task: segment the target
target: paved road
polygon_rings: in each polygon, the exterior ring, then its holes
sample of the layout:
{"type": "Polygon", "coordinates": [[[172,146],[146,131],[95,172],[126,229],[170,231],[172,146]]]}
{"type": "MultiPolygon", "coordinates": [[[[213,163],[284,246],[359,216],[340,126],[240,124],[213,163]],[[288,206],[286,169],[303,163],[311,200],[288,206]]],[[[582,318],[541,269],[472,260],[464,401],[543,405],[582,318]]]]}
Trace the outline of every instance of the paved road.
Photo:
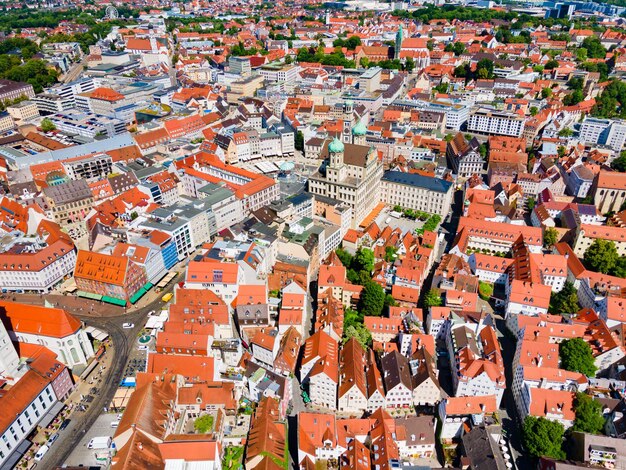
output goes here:
{"type": "MultiPolygon", "coordinates": [[[[150,303],[131,313],[124,314],[123,309],[119,309],[119,314],[112,316],[94,316],[95,312],[87,314],[75,314],[79,319],[87,324],[107,332],[113,344],[108,353],[113,355],[108,372],[103,378],[105,382],[98,394],[85,412],[74,412],[69,418],[73,421],[66,430],[60,432],[60,437],[44,459],[45,468],[52,468],[63,465],[84,433],[88,431],[105,407],[109,406],[122,379],[126,366],[137,336],[144,326],[149,312],[161,308],[164,304],[159,296],[150,303]],[[121,327],[124,322],[135,323],[134,329],[125,329],[121,327]]],[[[171,292],[177,283],[173,282],[162,293],[171,292]]],[[[20,295],[16,295],[16,301],[20,302],[20,295]]]]}
{"type": "Polygon", "coordinates": [[[76,411],[71,416],[72,422],[66,430],[59,432],[60,436],[58,440],[48,453],[44,461],[47,469],[62,465],[68,457],[82,436],[93,424],[102,412],[104,407],[108,406],[113,398],[121,380],[135,338],[143,326],[146,313],[145,309],[122,317],[110,317],[96,318],[84,316],[78,317],[88,325],[96,327],[109,333],[112,344],[108,354],[113,354],[111,365],[105,378],[105,382],[99,393],[84,413],[76,411]],[[136,323],[134,329],[122,329],[121,324],[128,321],[136,323]]]}
{"type": "Polygon", "coordinates": [[[442,227],[446,242],[446,246],[443,252],[447,254],[453,246],[453,242],[456,236],[458,228],[459,220],[463,212],[463,191],[458,190],[453,193],[453,202],[449,218],[442,222],[441,227],[442,227]]]}
{"type": "Polygon", "coordinates": [[[63,83],[69,83],[77,79],[83,71],[83,68],[86,63],[86,55],[83,59],[72,68],[68,72],[63,79],[63,83]]]}

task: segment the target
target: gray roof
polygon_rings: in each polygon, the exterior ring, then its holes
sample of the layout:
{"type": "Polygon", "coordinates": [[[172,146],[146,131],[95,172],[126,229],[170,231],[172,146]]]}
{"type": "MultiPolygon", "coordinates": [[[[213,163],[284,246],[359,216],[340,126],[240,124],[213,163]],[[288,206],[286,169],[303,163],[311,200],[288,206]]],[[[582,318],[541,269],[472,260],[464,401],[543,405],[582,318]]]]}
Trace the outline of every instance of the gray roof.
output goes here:
{"type": "Polygon", "coordinates": [[[501,436],[501,430],[499,426],[491,426],[487,427],[483,425],[474,428],[469,432],[462,435],[463,449],[470,462],[470,467],[474,469],[489,470],[506,470],[506,462],[500,450],[498,443],[494,441],[494,436],[501,436]]]}
{"type": "Polygon", "coordinates": [[[71,180],[61,184],[44,188],[44,194],[48,197],[53,200],[56,205],[61,205],[86,199],[91,198],[92,194],[90,189],[86,181],[81,179],[82,180],[71,180]]]}
{"type": "Polygon", "coordinates": [[[36,164],[61,160],[93,153],[100,153],[135,145],[135,142],[129,133],[123,133],[110,138],[69,147],[58,150],[43,152],[33,155],[28,155],[15,160],[16,165],[21,168],[26,168],[36,164]]]}
{"type": "Polygon", "coordinates": [[[407,173],[395,171],[387,171],[383,176],[383,180],[398,184],[421,187],[431,191],[446,193],[451,189],[452,183],[448,181],[437,178],[429,177],[414,173],[407,173]]]}

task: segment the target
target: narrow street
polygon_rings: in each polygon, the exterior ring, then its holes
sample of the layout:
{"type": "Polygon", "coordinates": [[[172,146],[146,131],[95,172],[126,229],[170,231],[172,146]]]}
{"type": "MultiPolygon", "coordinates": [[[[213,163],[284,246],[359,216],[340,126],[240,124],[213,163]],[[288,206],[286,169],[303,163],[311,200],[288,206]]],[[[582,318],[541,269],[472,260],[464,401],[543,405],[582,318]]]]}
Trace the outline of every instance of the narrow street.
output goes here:
{"type": "Polygon", "coordinates": [[[47,469],[62,465],[73,450],[75,443],[80,440],[80,436],[88,430],[102,412],[104,408],[109,406],[122,379],[128,358],[135,341],[136,336],[143,327],[145,317],[147,313],[147,308],[125,316],[98,318],[83,316],[78,317],[89,326],[93,326],[107,332],[113,345],[109,350],[113,355],[110,368],[104,379],[104,383],[95,399],[83,413],[76,411],[69,417],[72,421],[66,430],[59,432],[59,439],[46,455],[44,462],[47,469]],[[135,322],[135,329],[123,329],[121,325],[125,322],[135,322]]]}
{"type": "Polygon", "coordinates": [[[59,437],[38,466],[48,469],[63,465],[82,435],[88,431],[105,408],[109,406],[122,379],[130,355],[138,335],[143,328],[150,311],[162,308],[165,304],[161,299],[162,295],[173,290],[181,276],[173,281],[151,301],[134,311],[126,314],[123,308],[71,296],[58,295],[42,296],[35,294],[25,294],[5,295],[5,300],[20,302],[36,305],[43,305],[45,301],[64,309],[73,314],[87,325],[95,327],[108,333],[111,341],[107,354],[112,354],[111,365],[105,372],[99,392],[84,413],[77,410],[77,406],[69,417],[71,423],[65,430],[59,431],[59,437]],[[134,323],[134,328],[130,329],[121,328],[125,322],[134,323]]]}

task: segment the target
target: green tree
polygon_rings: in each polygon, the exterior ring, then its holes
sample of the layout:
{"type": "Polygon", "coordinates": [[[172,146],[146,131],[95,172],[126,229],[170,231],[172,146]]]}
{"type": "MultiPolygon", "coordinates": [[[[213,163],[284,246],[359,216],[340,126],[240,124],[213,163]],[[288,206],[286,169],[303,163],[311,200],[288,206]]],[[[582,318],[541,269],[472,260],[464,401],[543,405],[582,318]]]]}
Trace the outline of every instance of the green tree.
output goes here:
{"type": "Polygon", "coordinates": [[[356,323],[346,327],[344,330],[343,344],[345,344],[349,339],[354,337],[364,348],[369,348],[372,344],[372,337],[370,331],[361,323],[356,323]]]}
{"type": "Polygon", "coordinates": [[[494,77],[494,64],[492,60],[488,59],[482,59],[477,62],[476,70],[478,78],[485,79],[490,79],[494,77]]]}
{"type": "Polygon", "coordinates": [[[364,284],[359,303],[359,310],[363,316],[381,316],[385,302],[385,293],[382,287],[378,284],[370,280],[364,284]]]}
{"type": "Polygon", "coordinates": [[[558,132],[558,136],[561,137],[569,137],[573,136],[574,132],[571,128],[567,127],[562,129],[558,132]]]}
{"type": "Polygon", "coordinates": [[[602,432],[604,428],[605,421],[602,415],[602,405],[587,394],[581,392],[577,393],[574,403],[575,419],[572,430],[577,431],[594,434],[598,434],[602,432]]]}
{"type": "Polygon", "coordinates": [[[534,106],[532,106],[531,108],[530,106],[529,112],[531,116],[535,116],[538,112],[538,108],[534,106]]]}
{"type": "Polygon", "coordinates": [[[529,197],[526,204],[529,211],[532,211],[536,205],[536,201],[535,198],[531,197],[529,197]]]}
{"type": "Polygon", "coordinates": [[[361,39],[357,36],[351,36],[345,43],[345,47],[350,50],[355,50],[358,45],[359,47],[362,43],[361,44],[361,39]]]}
{"type": "Polygon", "coordinates": [[[545,63],[544,70],[551,70],[557,68],[559,65],[558,61],[554,59],[552,59],[545,63]]]}
{"type": "Polygon", "coordinates": [[[563,289],[560,292],[551,294],[549,308],[549,312],[553,314],[574,313],[578,311],[580,307],[579,306],[577,292],[574,286],[571,282],[567,281],[564,285],[563,289]]]}
{"type": "Polygon", "coordinates": [[[576,89],[571,93],[565,96],[563,100],[563,104],[567,106],[573,106],[583,101],[584,99],[584,94],[582,90],[578,89],[576,89]]]}
{"type": "Polygon", "coordinates": [[[588,36],[582,41],[581,47],[585,49],[589,58],[597,58],[604,59],[606,55],[606,49],[602,45],[601,40],[596,36],[588,36]]]}
{"type": "Polygon", "coordinates": [[[585,252],[583,262],[592,271],[608,274],[613,270],[617,263],[618,255],[614,242],[612,240],[596,239],[594,241],[585,252]]]}
{"type": "Polygon", "coordinates": [[[337,248],[335,251],[336,255],[337,255],[344,266],[348,269],[351,267],[353,261],[353,257],[350,253],[345,250],[341,248],[337,248]]]}
{"type": "Polygon", "coordinates": [[[441,83],[440,84],[434,87],[432,89],[438,93],[440,93],[444,94],[448,92],[449,83],[441,83]]]}
{"type": "Polygon", "coordinates": [[[486,301],[490,299],[493,294],[493,289],[494,291],[493,285],[489,283],[481,281],[479,281],[479,294],[480,298],[486,301]]]}
{"type": "Polygon", "coordinates": [[[544,232],[543,236],[544,240],[543,241],[544,247],[549,248],[550,248],[556,244],[558,240],[558,232],[555,228],[551,227],[548,227],[544,232]]]}
{"type": "Polygon", "coordinates": [[[470,69],[469,64],[465,63],[461,65],[456,67],[455,68],[453,73],[455,77],[460,78],[469,78],[470,74],[470,69]]]}
{"type": "Polygon", "coordinates": [[[47,118],[43,118],[40,125],[42,131],[47,132],[55,131],[56,127],[53,122],[49,119],[47,118]]]}
{"type": "Polygon", "coordinates": [[[357,251],[351,267],[357,271],[365,271],[371,274],[374,268],[374,262],[375,260],[373,251],[369,249],[365,248],[361,248],[357,251]]]}
{"type": "Polygon", "coordinates": [[[385,247],[385,261],[389,262],[393,262],[396,258],[397,248],[392,246],[389,246],[385,247]]]}
{"type": "Polygon", "coordinates": [[[592,110],[592,114],[597,117],[606,118],[612,118],[617,117],[626,118],[626,83],[620,80],[614,79],[610,84],[606,86],[604,90],[596,99],[596,104],[592,110]]]}
{"type": "Polygon", "coordinates": [[[294,145],[296,149],[300,151],[304,151],[304,136],[302,132],[301,131],[297,131],[295,135],[294,141],[294,145]]]}
{"type": "Polygon", "coordinates": [[[559,344],[559,354],[561,361],[561,366],[568,371],[579,372],[589,377],[594,377],[597,369],[590,346],[586,343],[584,339],[576,337],[571,339],[565,340],[559,344]]]}
{"type": "Polygon", "coordinates": [[[408,73],[411,73],[415,68],[415,62],[412,57],[408,57],[405,61],[404,68],[408,73]]]}
{"type": "Polygon", "coordinates": [[[194,428],[197,432],[201,434],[205,434],[211,432],[213,428],[214,419],[213,415],[205,414],[197,418],[194,422],[194,428]]]}
{"type": "Polygon", "coordinates": [[[545,87],[544,89],[543,87],[541,94],[544,99],[548,98],[552,96],[552,89],[549,87],[545,87]]]}
{"type": "Polygon", "coordinates": [[[436,289],[431,289],[425,294],[424,299],[424,306],[426,307],[441,306],[443,304],[440,292],[436,289]]]}
{"type": "Polygon", "coordinates": [[[578,48],[575,53],[576,57],[579,62],[584,62],[587,60],[588,56],[587,50],[584,48],[578,48]]]}
{"type": "Polygon", "coordinates": [[[396,300],[395,300],[391,294],[387,294],[385,295],[384,308],[387,308],[392,306],[396,306],[397,304],[396,300]]]}
{"type": "Polygon", "coordinates": [[[565,453],[562,448],[564,431],[563,425],[556,421],[552,421],[542,417],[527,416],[522,427],[522,441],[524,448],[528,451],[530,455],[536,458],[544,456],[560,460],[565,458],[565,453]]]}
{"type": "Polygon", "coordinates": [[[611,168],[616,171],[621,172],[626,172],[626,151],[623,151],[620,156],[615,159],[611,162],[611,168]]]}

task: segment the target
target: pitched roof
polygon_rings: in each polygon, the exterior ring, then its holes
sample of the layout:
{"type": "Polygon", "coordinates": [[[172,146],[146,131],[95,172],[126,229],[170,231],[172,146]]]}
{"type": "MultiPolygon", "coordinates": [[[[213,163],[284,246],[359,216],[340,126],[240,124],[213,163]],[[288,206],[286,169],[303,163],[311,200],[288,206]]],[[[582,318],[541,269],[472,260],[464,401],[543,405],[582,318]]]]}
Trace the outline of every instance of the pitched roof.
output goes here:
{"type": "Polygon", "coordinates": [[[446,415],[458,415],[481,414],[485,413],[490,414],[496,412],[498,408],[495,394],[485,396],[476,396],[450,397],[445,400],[445,405],[446,415]]]}
{"type": "Polygon", "coordinates": [[[13,302],[8,302],[0,301],[0,317],[8,330],[18,333],[40,335],[49,337],[62,338],[69,336],[77,332],[82,326],[80,321],[69,313],[62,309],[29,305],[13,302]]]}
{"type": "Polygon", "coordinates": [[[530,388],[530,415],[538,417],[545,417],[548,415],[559,415],[566,420],[574,420],[575,414],[573,406],[575,394],[569,391],[537,388],[530,388]]]}
{"type": "Polygon", "coordinates": [[[365,398],[367,395],[366,367],[367,365],[366,352],[358,341],[354,337],[349,339],[343,347],[340,353],[339,364],[340,381],[338,398],[340,398],[355,386],[356,386],[365,398]]]}
{"type": "Polygon", "coordinates": [[[88,280],[123,286],[130,260],[127,256],[117,256],[83,250],[79,250],[78,252],[74,274],[74,278],[80,278],[88,280]]]}

